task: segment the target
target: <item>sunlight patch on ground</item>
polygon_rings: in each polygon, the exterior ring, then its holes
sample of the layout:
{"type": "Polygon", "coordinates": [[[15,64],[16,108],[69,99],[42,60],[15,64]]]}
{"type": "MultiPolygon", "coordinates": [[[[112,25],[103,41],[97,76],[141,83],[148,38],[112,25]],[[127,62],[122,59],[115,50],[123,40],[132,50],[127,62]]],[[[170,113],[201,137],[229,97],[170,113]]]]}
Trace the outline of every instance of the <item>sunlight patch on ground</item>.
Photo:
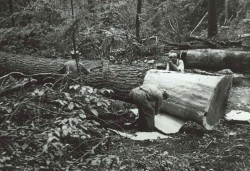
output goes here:
{"type": "Polygon", "coordinates": [[[245,111],[239,110],[234,110],[230,111],[230,112],[226,114],[225,119],[228,121],[246,121],[250,123],[250,113],[245,111]]]}
{"type": "Polygon", "coordinates": [[[112,131],[123,137],[128,138],[134,140],[152,140],[161,139],[170,138],[170,136],[164,135],[158,132],[137,132],[134,134],[130,134],[125,132],[117,131],[119,130],[109,129],[112,131]]]}

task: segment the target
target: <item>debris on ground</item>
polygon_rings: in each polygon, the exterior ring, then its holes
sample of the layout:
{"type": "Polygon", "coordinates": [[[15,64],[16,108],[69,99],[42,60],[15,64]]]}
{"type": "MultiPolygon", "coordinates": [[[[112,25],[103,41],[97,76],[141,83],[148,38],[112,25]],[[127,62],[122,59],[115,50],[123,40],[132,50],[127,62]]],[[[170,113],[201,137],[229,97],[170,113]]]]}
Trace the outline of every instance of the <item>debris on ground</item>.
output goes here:
{"type": "Polygon", "coordinates": [[[225,119],[228,121],[236,121],[249,122],[250,124],[250,113],[245,111],[239,110],[234,110],[230,111],[230,112],[226,114],[225,119]]]}
{"type": "Polygon", "coordinates": [[[136,132],[134,135],[124,131],[119,131],[114,129],[110,129],[110,130],[123,137],[125,137],[134,140],[148,140],[161,139],[168,138],[170,137],[165,134],[173,134],[178,132],[185,123],[185,121],[176,117],[165,114],[159,114],[155,116],[155,127],[161,132],[136,132]]]}
{"type": "Polygon", "coordinates": [[[123,137],[128,138],[133,140],[137,140],[141,141],[145,140],[149,140],[162,139],[169,138],[169,136],[161,134],[162,133],[156,132],[137,132],[134,134],[132,134],[116,130],[112,129],[110,129],[110,130],[123,137]]]}

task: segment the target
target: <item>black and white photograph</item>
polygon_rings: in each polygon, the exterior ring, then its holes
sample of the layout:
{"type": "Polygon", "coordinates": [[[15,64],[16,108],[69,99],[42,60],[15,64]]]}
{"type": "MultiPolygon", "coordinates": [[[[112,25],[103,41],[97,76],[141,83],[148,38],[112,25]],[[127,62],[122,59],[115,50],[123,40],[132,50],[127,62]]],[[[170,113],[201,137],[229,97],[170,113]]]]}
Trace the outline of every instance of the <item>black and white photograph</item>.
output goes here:
{"type": "Polygon", "coordinates": [[[250,171],[250,0],[0,0],[0,171],[250,171]]]}

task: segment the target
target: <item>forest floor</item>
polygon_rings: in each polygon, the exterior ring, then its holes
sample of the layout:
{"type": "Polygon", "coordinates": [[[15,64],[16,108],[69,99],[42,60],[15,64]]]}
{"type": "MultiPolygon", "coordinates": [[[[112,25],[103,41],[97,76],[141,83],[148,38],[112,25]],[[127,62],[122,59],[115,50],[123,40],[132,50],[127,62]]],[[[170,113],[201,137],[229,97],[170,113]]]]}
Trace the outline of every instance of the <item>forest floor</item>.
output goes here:
{"type": "MultiPolygon", "coordinates": [[[[13,104],[17,109],[12,113],[7,114],[3,112],[0,117],[1,124],[0,131],[0,170],[84,170],[88,171],[93,170],[157,170],[161,171],[168,170],[173,171],[192,170],[217,171],[223,170],[232,171],[236,170],[243,171],[250,170],[250,123],[228,122],[223,118],[213,131],[207,131],[201,126],[193,122],[187,122],[178,133],[170,135],[165,139],[137,141],[122,137],[114,133],[103,129],[97,138],[87,139],[81,140],[72,138],[64,139],[59,135],[55,136],[50,136],[56,133],[56,124],[59,120],[63,125],[62,127],[66,126],[65,119],[72,120],[68,124],[72,129],[72,133],[79,131],[78,127],[75,129],[72,111],[69,116],[61,114],[52,115],[47,109],[43,109],[38,115],[38,107],[33,114],[28,114],[27,110],[35,109],[35,106],[29,107],[32,103],[28,101],[26,107],[19,113],[15,111],[20,107],[20,102],[14,101],[20,97],[16,96],[12,98],[2,98],[3,102],[0,102],[0,108],[5,104],[13,104]]],[[[229,96],[226,112],[233,110],[244,110],[250,112],[250,77],[238,80],[234,83],[229,96]]],[[[129,133],[134,133],[136,130],[125,130],[129,133]]],[[[21,99],[23,104],[28,97],[21,99]]],[[[90,122],[79,122],[84,123],[88,126],[90,122]]]]}
{"type": "Polygon", "coordinates": [[[99,160],[94,160],[86,165],[86,170],[174,170],[201,170],[212,171],[225,170],[229,171],[234,170],[250,170],[250,146],[249,142],[250,136],[250,125],[238,124],[229,124],[222,121],[219,125],[216,130],[208,132],[199,126],[189,122],[179,133],[172,135],[167,139],[155,140],[135,141],[119,137],[113,138],[111,148],[102,155],[99,156],[102,162],[96,162],[99,160]],[[113,156],[112,162],[104,162],[101,158],[113,156]]]}

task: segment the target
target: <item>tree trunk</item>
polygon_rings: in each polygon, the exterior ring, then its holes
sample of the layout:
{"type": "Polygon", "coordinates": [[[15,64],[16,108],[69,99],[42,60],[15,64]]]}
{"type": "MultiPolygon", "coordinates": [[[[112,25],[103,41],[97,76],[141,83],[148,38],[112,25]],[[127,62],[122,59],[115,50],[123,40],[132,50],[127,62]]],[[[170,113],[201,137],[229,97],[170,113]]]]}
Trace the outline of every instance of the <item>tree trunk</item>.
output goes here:
{"type": "Polygon", "coordinates": [[[189,120],[194,121],[202,125],[209,130],[213,129],[214,127],[219,121],[224,112],[225,106],[223,106],[225,100],[228,95],[229,91],[231,87],[232,80],[232,76],[214,76],[202,75],[186,73],[186,74],[175,72],[170,72],[162,70],[150,70],[145,77],[143,84],[149,84],[151,83],[158,84],[160,88],[167,90],[168,94],[170,95],[169,99],[163,101],[161,108],[162,111],[179,117],[185,120],[189,120]]]}
{"type": "MultiPolygon", "coordinates": [[[[145,75],[148,68],[144,67],[137,67],[121,65],[114,65],[104,66],[101,61],[91,61],[85,60],[81,61],[87,69],[92,72],[88,75],[82,75],[82,79],[84,84],[94,87],[99,88],[106,88],[111,89],[115,91],[115,93],[110,95],[111,98],[117,99],[125,101],[129,101],[128,96],[129,91],[134,88],[142,84],[145,75]]],[[[21,72],[30,75],[40,73],[58,73],[60,70],[68,60],[58,59],[54,60],[46,58],[37,58],[26,55],[19,55],[2,52],[0,52],[0,75],[3,75],[7,73],[14,72],[21,72]]]]}
{"type": "Polygon", "coordinates": [[[224,24],[227,24],[229,18],[228,11],[229,0],[225,0],[225,4],[224,2],[225,8],[224,6],[225,10],[225,20],[224,24]]]}
{"type": "Polygon", "coordinates": [[[14,16],[11,16],[12,15],[14,11],[13,8],[13,4],[12,0],[8,0],[9,7],[9,11],[11,17],[11,27],[15,27],[15,21],[13,17],[14,16]]]}
{"type": "MultiPolygon", "coordinates": [[[[211,129],[218,121],[222,113],[222,105],[226,95],[227,91],[230,86],[232,77],[228,76],[212,76],[193,74],[187,74],[154,70],[147,72],[149,68],[143,67],[137,67],[121,65],[111,65],[105,66],[99,61],[80,61],[92,72],[88,75],[83,75],[82,78],[84,85],[88,85],[97,88],[104,88],[111,89],[115,92],[108,95],[111,98],[129,102],[131,101],[128,96],[130,90],[143,84],[144,83],[152,82],[153,84],[157,84],[168,91],[171,97],[169,101],[164,102],[161,108],[163,111],[168,112],[175,116],[181,117],[185,119],[194,121],[204,125],[206,129],[211,129]]],[[[47,72],[57,73],[62,67],[66,60],[56,60],[36,58],[29,56],[11,54],[0,52],[0,74],[12,72],[21,72],[26,74],[49,73],[47,72]]]]}
{"type": "Polygon", "coordinates": [[[247,11],[246,19],[244,19],[242,23],[243,27],[243,33],[245,33],[241,36],[242,38],[242,45],[245,51],[246,50],[250,50],[250,10],[247,11]]]}
{"type": "Polygon", "coordinates": [[[140,40],[140,17],[142,5],[142,0],[137,0],[137,6],[136,21],[136,37],[139,42],[140,40]]]}
{"type": "Polygon", "coordinates": [[[213,71],[224,69],[230,69],[235,72],[249,72],[250,70],[249,65],[250,67],[250,52],[248,51],[234,51],[226,50],[206,49],[199,49],[197,50],[189,50],[183,53],[182,58],[183,59],[185,64],[185,68],[194,68],[206,70],[215,70],[213,71]]]}
{"type": "Polygon", "coordinates": [[[87,1],[88,5],[88,10],[90,13],[94,13],[95,11],[94,6],[95,8],[95,3],[94,5],[95,1],[91,0],[89,0],[87,1]]]}
{"type": "Polygon", "coordinates": [[[217,0],[208,0],[208,38],[211,38],[216,36],[218,32],[217,25],[217,0]]]}

